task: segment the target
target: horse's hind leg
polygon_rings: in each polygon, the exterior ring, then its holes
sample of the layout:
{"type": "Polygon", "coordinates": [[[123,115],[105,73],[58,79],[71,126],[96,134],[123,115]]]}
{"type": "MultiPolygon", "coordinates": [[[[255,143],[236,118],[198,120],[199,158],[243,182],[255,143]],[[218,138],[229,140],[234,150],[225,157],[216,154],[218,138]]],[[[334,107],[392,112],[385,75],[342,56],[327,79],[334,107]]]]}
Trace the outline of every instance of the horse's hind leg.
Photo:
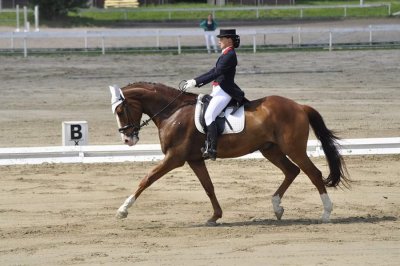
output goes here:
{"type": "Polygon", "coordinates": [[[327,193],[325,185],[323,181],[322,175],[321,171],[317,168],[307,155],[305,152],[298,154],[290,154],[289,156],[300,168],[310,179],[313,184],[315,185],[318,190],[324,207],[324,211],[322,217],[322,222],[329,222],[329,218],[333,207],[332,203],[327,193]]]}
{"type": "Polygon", "coordinates": [[[201,161],[188,161],[189,165],[196,175],[211,201],[213,207],[214,213],[213,215],[207,222],[208,225],[216,225],[216,221],[220,218],[222,217],[222,210],[217,199],[214,191],[214,187],[212,182],[205,164],[204,160],[199,160],[201,161]]]}
{"type": "Polygon", "coordinates": [[[277,145],[273,144],[274,145],[266,149],[260,150],[264,157],[268,159],[272,163],[280,169],[281,169],[285,176],[285,177],[282,183],[274,194],[272,198],[272,203],[275,214],[278,220],[280,220],[282,216],[284,211],[283,207],[280,206],[281,200],[284,194],[293,181],[299,173],[300,169],[287,158],[285,154],[281,151],[277,145]]]}

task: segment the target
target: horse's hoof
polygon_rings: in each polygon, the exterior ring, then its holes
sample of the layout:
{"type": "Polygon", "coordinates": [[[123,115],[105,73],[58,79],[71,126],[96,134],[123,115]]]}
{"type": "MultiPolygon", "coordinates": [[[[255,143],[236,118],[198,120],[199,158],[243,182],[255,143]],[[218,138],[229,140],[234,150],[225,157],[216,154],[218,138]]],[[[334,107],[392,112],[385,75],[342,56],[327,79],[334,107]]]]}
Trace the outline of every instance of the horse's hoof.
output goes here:
{"type": "Polygon", "coordinates": [[[330,217],[329,216],[331,215],[323,214],[321,219],[322,223],[329,223],[330,221],[330,217]]]}
{"type": "Polygon", "coordinates": [[[275,214],[277,218],[277,220],[281,220],[282,217],[284,212],[284,208],[280,206],[275,212],[275,214]]]}
{"type": "Polygon", "coordinates": [[[123,212],[125,211],[117,211],[116,218],[118,219],[122,219],[127,218],[128,214],[128,213],[127,211],[123,212]]]}
{"type": "Polygon", "coordinates": [[[321,221],[323,223],[330,223],[330,219],[328,218],[322,218],[321,221]]]}
{"type": "Polygon", "coordinates": [[[212,221],[210,220],[206,222],[206,226],[214,227],[219,225],[216,221],[212,221]]]}

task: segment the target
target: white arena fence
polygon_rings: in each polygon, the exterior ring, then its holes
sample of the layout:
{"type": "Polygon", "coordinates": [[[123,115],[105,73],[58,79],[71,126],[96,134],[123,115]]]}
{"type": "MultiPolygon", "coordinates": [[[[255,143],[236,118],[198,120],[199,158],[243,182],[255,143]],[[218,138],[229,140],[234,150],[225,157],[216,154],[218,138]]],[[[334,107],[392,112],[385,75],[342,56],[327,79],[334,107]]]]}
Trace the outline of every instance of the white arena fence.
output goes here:
{"type": "MultiPolygon", "coordinates": [[[[21,53],[27,58],[28,51],[33,53],[48,52],[58,53],[62,51],[81,51],[85,52],[99,50],[104,54],[108,51],[119,51],[133,49],[146,49],[153,52],[168,50],[181,54],[183,49],[194,49],[204,42],[204,32],[199,28],[146,29],[136,29],[94,30],[72,30],[54,31],[50,30],[34,32],[0,32],[0,53],[21,53]]],[[[338,27],[334,28],[324,27],[258,27],[254,29],[238,28],[237,32],[241,37],[242,47],[247,47],[256,53],[257,49],[270,45],[278,45],[290,48],[297,47],[316,46],[324,49],[331,50],[337,45],[343,44],[368,45],[383,43],[400,46],[400,24],[393,24],[389,25],[373,25],[358,27],[338,27]]]]}
{"type": "MultiPolygon", "coordinates": [[[[28,147],[12,148],[0,148],[0,165],[40,164],[47,163],[105,163],[155,161],[163,159],[164,156],[161,151],[159,144],[144,144],[130,147],[125,145],[99,145],[75,146],[28,147]]],[[[345,139],[338,142],[342,146],[341,155],[367,155],[400,154],[400,137],[393,138],[376,138],[354,139],[345,139]]],[[[308,140],[307,153],[310,157],[315,157],[324,156],[322,148],[318,140],[308,140]]],[[[259,151],[239,158],[237,159],[257,159],[264,158],[259,151]]]]}

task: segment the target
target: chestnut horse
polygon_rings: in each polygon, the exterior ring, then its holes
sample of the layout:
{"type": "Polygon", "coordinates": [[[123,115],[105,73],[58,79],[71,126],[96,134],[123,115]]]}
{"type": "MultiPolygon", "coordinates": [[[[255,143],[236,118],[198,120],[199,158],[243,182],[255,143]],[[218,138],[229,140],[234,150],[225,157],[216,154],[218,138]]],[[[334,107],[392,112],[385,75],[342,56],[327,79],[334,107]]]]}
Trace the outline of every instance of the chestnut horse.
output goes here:
{"type": "MultiPolygon", "coordinates": [[[[329,217],[332,210],[332,204],[327,193],[326,187],[337,187],[341,182],[345,185],[349,180],[346,176],[346,167],[337,147],[337,138],[326,126],[320,114],[310,106],[299,104],[289,99],[278,96],[270,96],[249,102],[245,106],[245,129],[240,133],[220,135],[217,150],[217,158],[230,158],[242,156],[259,150],[262,155],[280,169],[284,175],[284,180],[272,197],[273,209],[278,220],[282,217],[284,210],[280,204],[285,192],[301,170],[308,176],[319,192],[324,207],[322,221],[329,221],[329,217]],[[329,166],[330,173],[325,180],[321,172],[313,163],[307,155],[306,151],[310,124],[321,143],[329,166]]],[[[122,139],[129,146],[134,145],[138,142],[140,129],[152,120],[157,127],[162,151],[165,155],[164,159],[147,174],[141,181],[136,191],[126,199],[117,212],[117,218],[125,218],[128,214],[128,209],[146,188],[170,171],[183,165],[187,162],[196,175],[211,201],[213,209],[213,214],[207,223],[212,226],[222,215],[222,211],[214,191],[214,187],[209,175],[201,150],[205,141],[205,136],[196,129],[194,121],[195,105],[198,95],[169,87],[162,84],[140,82],[127,85],[121,89],[111,86],[113,112],[115,113],[122,139]],[[142,114],[148,115],[149,119],[141,123],[142,114]]]]}

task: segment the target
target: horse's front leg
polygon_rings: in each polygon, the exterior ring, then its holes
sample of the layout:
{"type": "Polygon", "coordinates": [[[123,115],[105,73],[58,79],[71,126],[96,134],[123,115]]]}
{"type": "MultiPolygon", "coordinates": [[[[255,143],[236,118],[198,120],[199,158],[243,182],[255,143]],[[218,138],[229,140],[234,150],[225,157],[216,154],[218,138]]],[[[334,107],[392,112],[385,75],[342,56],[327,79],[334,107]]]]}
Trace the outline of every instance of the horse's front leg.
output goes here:
{"type": "Polygon", "coordinates": [[[207,225],[217,225],[216,221],[220,218],[222,217],[222,210],[217,199],[214,191],[214,187],[212,182],[205,164],[204,160],[199,160],[201,161],[189,161],[188,163],[198,178],[206,192],[211,201],[213,207],[214,213],[212,217],[207,221],[207,225]]]}
{"type": "Polygon", "coordinates": [[[121,219],[126,218],[128,214],[128,210],[143,191],[160,178],[167,173],[172,170],[183,165],[184,161],[181,160],[175,156],[174,157],[166,155],[164,159],[145,176],[141,181],[137,189],[134,194],[130,195],[119,208],[117,212],[116,217],[121,219]]]}

